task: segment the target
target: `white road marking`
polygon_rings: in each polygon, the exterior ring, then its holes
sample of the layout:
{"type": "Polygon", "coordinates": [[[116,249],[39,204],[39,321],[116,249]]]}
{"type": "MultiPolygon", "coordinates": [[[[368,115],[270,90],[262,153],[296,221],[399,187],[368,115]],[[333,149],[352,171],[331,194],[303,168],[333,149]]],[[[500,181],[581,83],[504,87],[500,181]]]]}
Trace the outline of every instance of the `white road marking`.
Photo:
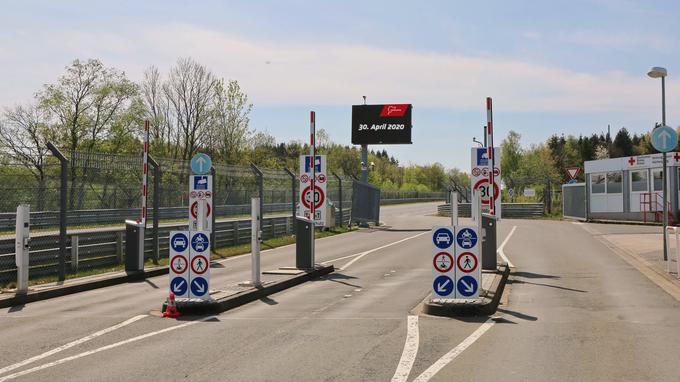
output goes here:
{"type": "Polygon", "coordinates": [[[497,250],[497,251],[500,256],[507,264],[510,268],[515,268],[514,264],[508,259],[504,252],[504,248],[508,241],[515,231],[517,227],[518,226],[514,225],[510,232],[497,250]]]}
{"type": "Polygon", "coordinates": [[[15,369],[19,368],[44,358],[48,357],[60,352],[81,344],[108,333],[121,328],[148,316],[149,315],[138,315],[118,324],[101,330],[79,339],[53,349],[36,356],[14,364],[4,367],[0,370],[0,374],[3,374],[15,369]]]}
{"type": "Polygon", "coordinates": [[[391,382],[399,382],[406,381],[413,366],[418,351],[419,343],[419,335],[418,318],[417,314],[412,316],[408,316],[407,327],[407,335],[403,351],[397,368],[391,382]]]}
{"type": "Polygon", "coordinates": [[[345,270],[357,261],[369,254],[389,247],[423,235],[431,232],[427,231],[429,232],[424,232],[402,239],[382,246],[363,252],[359,254],[352,260],[346,264],[341,268],[337,270],[341,271],[345,270]]]}
{"type": "Polygon", "coordinates": [[[147,338],[196,324],[205,321],[210,320],[215,318],[215,316],[210,316],[194,321],[192,321],[160,330],[148,333],[135,337],[98,348],[61,359],[12,374],[0,377],[0,382],[6,381],[38,371],[62,364],[97,353],[115,348],[147,338]]]}
{"type": "Polygon", "coordinates": [[[438,360],[416,378],[413,382],[427,382],[437,373],[476,341],[496,323],[491,318],[486,321],[476,330],[462,342],[438,360]]]}

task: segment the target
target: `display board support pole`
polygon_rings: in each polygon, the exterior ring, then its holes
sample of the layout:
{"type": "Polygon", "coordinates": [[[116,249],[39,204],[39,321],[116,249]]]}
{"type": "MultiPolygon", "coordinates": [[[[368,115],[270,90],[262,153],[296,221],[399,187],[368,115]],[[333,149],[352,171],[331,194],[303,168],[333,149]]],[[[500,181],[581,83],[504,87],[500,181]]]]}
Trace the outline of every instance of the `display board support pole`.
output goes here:
{"type": "Polygon", "coordinates": [[[251,281],[253,286],[261,286],[260,273],[260,249],[261,227],[261,219],[259,198],[252,198],[251,201],[251,275],[251,281]]]}
{"type": "Polygon", "coordinates": [[[361,145],[361,181],[365,183],[369,182],[368,181],[368,146],[364,144],[365,145],[361,145]]]}
{"type": "Polygon", "coordinates": [[[451,191],[450,194],[451,216],[451,225],[454,227],[458,225],[458,192],[454,191],[451,191]]]}

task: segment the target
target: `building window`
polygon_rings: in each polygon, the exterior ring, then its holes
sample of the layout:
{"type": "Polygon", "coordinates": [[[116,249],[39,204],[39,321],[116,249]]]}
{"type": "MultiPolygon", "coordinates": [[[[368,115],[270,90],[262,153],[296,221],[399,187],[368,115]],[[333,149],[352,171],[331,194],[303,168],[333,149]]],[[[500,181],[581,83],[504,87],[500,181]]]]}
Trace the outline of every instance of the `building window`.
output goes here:
{"type": "Polygon", "coordinates": [[[652,172],[653,178],[653,190],[656,191],[662,191],[663,189],[663,174],[661,169],[657,170],[653,170],[652,172]]]}
{"type": "Polygon", "coordinates": [[[631,192],[648,192],[648,174],[647,170],[642,170],[640,171],[631,171],[631,192]]]}
{"type": "Polygon", "coordinates": [[[622,192],[622,172],[607,172],[607,183],[606,192],[609,194],[617,194],[622,192]]]}
{"type": "Polygon", "coordinates": [[[606,193],[605,192],[605,182],[606,178],[604,173],[600,173],[602,174],[591,174],[591,193],[596,194],[606,193]]]}

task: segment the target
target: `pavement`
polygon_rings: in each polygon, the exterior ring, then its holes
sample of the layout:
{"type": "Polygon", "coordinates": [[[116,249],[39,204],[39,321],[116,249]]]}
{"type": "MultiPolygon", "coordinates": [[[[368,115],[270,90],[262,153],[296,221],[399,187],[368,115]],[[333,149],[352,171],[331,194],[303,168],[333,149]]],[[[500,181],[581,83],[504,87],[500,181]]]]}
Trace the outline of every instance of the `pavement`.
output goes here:
{"type": "MultiPolygon", "coordinates": [[[[432,226],[445,224],[449,219],[433,216],[437,203],[381,207],[382,228],[363,230],[317,240],[317,260],[336,267],[336,272],[217,315],[174,320],[158,318],[158,309],[168,290],[167,276],[114,286],[0,310],[0,381],[131,381],[155,379],[169,381],[510,381],[677,381],[677,351],[680,340],[680,302],[659,285],[661,279],[651,278],[628,260],[628,255],[604,239],[587,224],[547,220],[501,220],[498,235],[501,251],[514,265],[497,313],[492,317],[438,317],[422,314],[422,305],[429,297],[431,285],[431,244],[427,234],[432,226]]],[[[213,268],[212,280],[216,288],[249,279],[250,257],[241,255],[222,262],[222,268],[213,268]]],[[[288,247],[262,252],[263,270],[293,264],[294,254],[288,247]]]]}

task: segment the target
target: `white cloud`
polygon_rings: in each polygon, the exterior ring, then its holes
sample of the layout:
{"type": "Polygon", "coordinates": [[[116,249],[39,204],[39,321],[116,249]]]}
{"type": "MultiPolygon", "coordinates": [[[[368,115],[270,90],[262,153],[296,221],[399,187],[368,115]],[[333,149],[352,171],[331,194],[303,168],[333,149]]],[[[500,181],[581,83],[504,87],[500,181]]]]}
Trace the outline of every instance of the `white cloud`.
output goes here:
{"type": "Polygon", "coordinates": [[[56,33],[15,34],[16,38],[0,40],[0,50],[15,52],[13,57],[0,60],[0,83],[13,83],[6,94],[0,94],[0,104],[7,104],[30,96],[42,83],[54,81],[65,65],[74,58],[96,57],[111,65],[126,71],[133,80],[141,79],[143,69],[152,64],[165,69],[181,56],[191,56],[210,67],[217,75],[240,80],[255,104],[282,105],[349,105],[366,94],[372,102],[408,102],[425,107],[439,107],[463,110],[479,110],[485,96],[493,96],[497,110],[506,111],[616,112],[623,113],[656,110],[658,89],[644,75],[632,76],[616,71],[595,74],[579,72],[512,59],[392,50],[360,44],[307,44],[292,42],[283,43],[250,39],[184,24],[145,26],[141,28],[122,28],[120,33],[93,33],[77,30],[63,30],[56,33]]]}

